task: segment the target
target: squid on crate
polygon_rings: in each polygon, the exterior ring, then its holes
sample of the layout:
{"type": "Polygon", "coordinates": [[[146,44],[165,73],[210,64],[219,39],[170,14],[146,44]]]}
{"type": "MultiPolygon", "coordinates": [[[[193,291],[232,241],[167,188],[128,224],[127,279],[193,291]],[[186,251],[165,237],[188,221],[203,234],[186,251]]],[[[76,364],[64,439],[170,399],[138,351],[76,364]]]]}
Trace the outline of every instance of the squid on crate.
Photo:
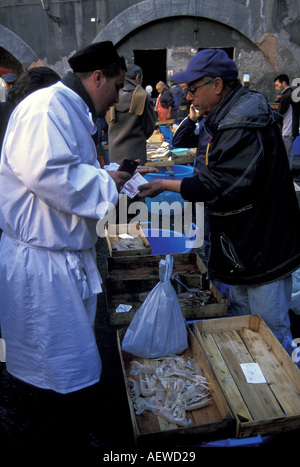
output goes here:
{"type": "Polygon", "coordinates": [[[195,358],[186,359],[185,357],[176,355],[171,355],[168,357],[163,357],[151,360],[147,360],[147,363],[142,364],[136,360],[132,360],[128,380],[131,388],[130,395],[136,415],[143,414],[144,411],[150,411],[154,414],[170,423],[185,427],[189,426],[192,422],[191,418],[187,417],[189,412],[206,407],[212,403],[212,399],[209,388],[209,384],[207,380],[203,375],[200,365],[195,358]]]}

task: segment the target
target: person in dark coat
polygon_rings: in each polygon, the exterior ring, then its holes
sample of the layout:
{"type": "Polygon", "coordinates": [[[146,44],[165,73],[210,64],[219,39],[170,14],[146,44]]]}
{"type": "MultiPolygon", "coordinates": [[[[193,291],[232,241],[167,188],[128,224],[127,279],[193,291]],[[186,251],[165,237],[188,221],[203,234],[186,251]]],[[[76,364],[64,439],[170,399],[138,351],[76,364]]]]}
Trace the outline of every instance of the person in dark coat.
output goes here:
{"type": "Polygon", "coordinates": [[[128,65],[123,89],[120,90],[119,101],[107,112],[106,117],[108,124],[109,162],[121,163],[124,158],[132,160],[140,160],[141,165],[146,164],[147,156],[146,141],[151,136],[155,129],[156,118],[151,97],[142,86],[143,76],[142,69],[134,64],[128,65]]]}
{"type": "Polygon", "coordinates": [[[281,74],[275,78],[274,82],[276,91],[280,93],[277,99],[279,102],[279,106],[277,110],[283,117],[282,124],[282,135],[286,150],[290,166],[292,169],[292,165],[294,153],[294,141],[297,136],[299,136],[299,113],[300,107],[299,102],[294,102],[292,95],[293,93],[293,89],[290,85],[289,77],[285,74],[281,74]]]}
{"type": "Polygon", "coordinates": [[[177,113],[178,119],[178,123],[181,123],[189,114],[190,107],[191,103],[187,98],[188,89],[186,83],[181,83],[180,85],[183,91],[183,92],[181,96],[177,113]]]}
{"type": "Polygon", "coordinates": [[[157,92],[158,90],[159,95],[156,102],[155,110],[157,113],[159,121],[164,121],[172,119],[174,115],[174,99],[172,93],[164,82],[159,81],[156,86],[157,92]]]}
{"type": "Polygon", "coordinates": [[[155,180],[140,187],[140,198],[153,197],[165,190],[179,192],[186,201],[203,201],[209,210],[211,250],[208,266],[210,279],[230,285],[230,306],[233,314],[259,314],[281,343],[286,336],[291,337],[289,314],[292,288],[292,274],[300,266],[300,215],[298,203],[279,125],[280,115],[272,110],[263,94],[245,89],[238,79],[238,70],[234,61],[230,59],[224,51],[208,49],[200,52],[191,59],[186,71],[178,73],[172,77],[175,81],[188,83],[188,97],[197,111],[197,120],[206,115],[205,128],[211,138],[207,154],[207,163],[196,176],[179,180],[155,180]]]}
{"type": "Polygon", "coordinates": [[[60,80],[60,76],[52,69],[47,67],[42,66],[29,69],[22,73],[18,79],[14,82],[14,86],[9,89],[6,102],[0,102],[0,153],[8,121],[10,116],[17,104],[21,102],[26,97],[33,92],[44,87],[46,87],[55,83],[60,80]]]}

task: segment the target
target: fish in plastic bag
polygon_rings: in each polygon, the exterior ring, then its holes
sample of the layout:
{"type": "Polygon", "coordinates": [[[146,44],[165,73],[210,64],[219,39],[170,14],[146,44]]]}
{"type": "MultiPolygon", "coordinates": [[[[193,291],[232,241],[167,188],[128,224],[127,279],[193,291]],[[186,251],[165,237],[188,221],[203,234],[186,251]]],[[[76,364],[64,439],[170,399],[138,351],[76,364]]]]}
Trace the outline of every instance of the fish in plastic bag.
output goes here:
{"type": "Polygon", "coordinates": [[[165,259],[160,260],[159,267],[159,275],[160,281],[151,291],[144,302],[134,316],[125,334],[122,344],[122,349],[136,356],[144,358],[154,358],[166,356],[173,354],[180,354],[188,347],[187,332],[185,321],[175,292],[170,281],[173,267],[173,256],[167,255],[165,259]]]}

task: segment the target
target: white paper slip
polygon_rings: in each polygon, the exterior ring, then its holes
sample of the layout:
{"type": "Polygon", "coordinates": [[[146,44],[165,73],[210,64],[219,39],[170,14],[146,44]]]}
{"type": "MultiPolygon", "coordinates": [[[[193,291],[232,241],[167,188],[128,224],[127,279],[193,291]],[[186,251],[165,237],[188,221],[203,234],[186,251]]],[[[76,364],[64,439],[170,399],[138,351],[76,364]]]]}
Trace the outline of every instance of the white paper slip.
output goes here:
{"type": "Polygon", "coordinates": [[[129,312],[132,307],[133,306],[122,304],[120,304],[116,309],[116,313],[122,313],[129,312]]]}
{"type": "Polygon", "coordinates": [[[266,383],[267,382],[264,376],[258,363],[245,363],[240,365],[247,381],[247,383],[252,384],[266,383]]]}
{"type": "Polygon", "coordinates": [[[135,238],[130,235],[125,233],[123,234],[119,234],[118,237],[122,239],[131,239],[135,238]]]}

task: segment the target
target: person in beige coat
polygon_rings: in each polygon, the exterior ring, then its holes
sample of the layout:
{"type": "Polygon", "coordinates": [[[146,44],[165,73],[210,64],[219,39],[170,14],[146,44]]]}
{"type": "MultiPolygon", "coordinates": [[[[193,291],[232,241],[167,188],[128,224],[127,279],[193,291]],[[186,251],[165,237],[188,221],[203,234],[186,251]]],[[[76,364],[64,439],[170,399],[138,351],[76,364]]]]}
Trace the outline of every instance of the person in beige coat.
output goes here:
{"type": "Polygon", "coordinates": [[[146,145],[146,141],[152,134],[155,128],[156,118],[152,101],[147,92],[142,86],[142,81],[143,77],[141,68],[135,65],[129,65],[126,74],[124,87],[119,94],[119,102],[114,105],[107,113],[106,118],[108,125],[108,135],[109,157],[110,162],[120,163],[123,159],[140,160],[141,165],[145,164],[147,158],[146,145]]]}

